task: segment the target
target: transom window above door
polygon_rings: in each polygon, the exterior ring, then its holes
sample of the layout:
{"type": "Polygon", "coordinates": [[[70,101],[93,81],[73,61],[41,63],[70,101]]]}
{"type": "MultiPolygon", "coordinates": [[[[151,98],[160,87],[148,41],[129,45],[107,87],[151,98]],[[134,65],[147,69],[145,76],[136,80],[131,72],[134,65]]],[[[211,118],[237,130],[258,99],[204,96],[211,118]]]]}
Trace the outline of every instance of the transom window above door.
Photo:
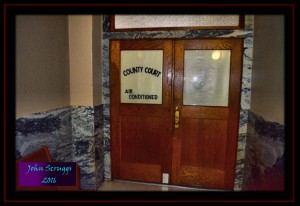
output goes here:
{"type": "Polygon", "coordinates": [[[244,16],[242,15],[186,15],[120,15],[116,14],[110,16],[110,31],[114,32],[115,31],[119,32],[124,31],[130,31],[159,30],[170,30],[205,29],[244,29],[244,16]]]}

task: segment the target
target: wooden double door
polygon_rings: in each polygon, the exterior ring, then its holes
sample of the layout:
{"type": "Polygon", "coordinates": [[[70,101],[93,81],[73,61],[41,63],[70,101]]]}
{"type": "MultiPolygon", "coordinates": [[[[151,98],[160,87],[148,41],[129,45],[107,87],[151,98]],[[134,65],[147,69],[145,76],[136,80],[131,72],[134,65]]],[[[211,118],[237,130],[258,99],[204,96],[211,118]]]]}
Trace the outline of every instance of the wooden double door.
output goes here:
{"type": "Polygon", "coordinates": [[[110,63],[111,151],[112,179],[116,179],[201,187],[202,188],[215,188],[232,190],[234,186],[239,121],[243,39],[217,38],[219,39],[167,40],[110,40],[110,63]]]}

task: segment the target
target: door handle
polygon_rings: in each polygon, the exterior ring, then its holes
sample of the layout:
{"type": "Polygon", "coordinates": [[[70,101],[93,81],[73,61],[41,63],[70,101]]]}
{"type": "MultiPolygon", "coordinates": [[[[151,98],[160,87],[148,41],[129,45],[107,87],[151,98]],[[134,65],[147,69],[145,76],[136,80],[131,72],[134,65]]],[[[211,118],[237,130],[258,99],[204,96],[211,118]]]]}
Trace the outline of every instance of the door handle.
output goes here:
{"type": "Polygon", "coordinates": [[[174,127],[177,128],[179,128],[179,124],[180,114],[178,108],[178,106],[176,106],[175,111],[175,123],[174,127]]]}

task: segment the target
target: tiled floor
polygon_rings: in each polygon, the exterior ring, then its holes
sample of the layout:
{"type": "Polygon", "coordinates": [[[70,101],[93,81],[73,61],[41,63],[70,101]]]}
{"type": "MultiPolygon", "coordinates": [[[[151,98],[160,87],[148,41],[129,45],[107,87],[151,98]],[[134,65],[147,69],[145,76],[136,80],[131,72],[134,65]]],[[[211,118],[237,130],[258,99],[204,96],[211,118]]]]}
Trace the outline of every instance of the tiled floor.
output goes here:
{"type": "Polygon", "coordinates": [[[185,187],[169,185],[159,184],[145,183],[128,181],[118,180],[114,180],[112,181],[104,181],[100,187],[99,187],[98,191],[184,191],[182,192],[187,191],[187,192],[194,191],[212,191],[212,190],[193,188],[185,187]]]}

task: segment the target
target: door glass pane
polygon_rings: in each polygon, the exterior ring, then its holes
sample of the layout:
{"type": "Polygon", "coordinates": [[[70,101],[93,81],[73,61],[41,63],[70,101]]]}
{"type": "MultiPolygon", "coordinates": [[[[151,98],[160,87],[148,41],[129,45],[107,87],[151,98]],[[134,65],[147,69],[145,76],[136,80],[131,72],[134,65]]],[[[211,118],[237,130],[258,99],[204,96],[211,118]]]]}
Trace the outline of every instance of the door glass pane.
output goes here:
{"type": "Polygon", "coordinates": [[[185,105],[191,105],[214,106],[228,106],[229,79],[230,73],[230,50],[185,50],[184,57],[184,80],[183,103],[185,105]]]}
{"type": "Polygon", "coordinates": [[[163,54],[163,50],[130,50],[132,51],[122,50],[121,53],[121,92],[121,103],[148,104],[162,104],[162,86],[163,54]]]}

